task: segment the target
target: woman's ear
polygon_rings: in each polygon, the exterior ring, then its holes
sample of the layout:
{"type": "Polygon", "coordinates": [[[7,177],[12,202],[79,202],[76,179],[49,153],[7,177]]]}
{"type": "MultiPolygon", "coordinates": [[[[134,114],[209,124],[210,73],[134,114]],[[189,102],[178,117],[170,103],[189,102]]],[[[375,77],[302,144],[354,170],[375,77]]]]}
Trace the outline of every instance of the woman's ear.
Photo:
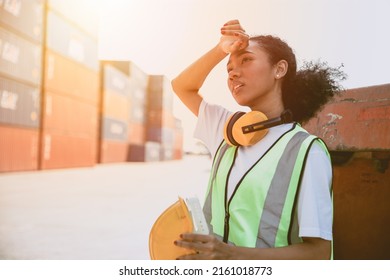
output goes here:
{"type": "Polygon", "coordinates": [[[278,79],[282,78],[286,75],[288,68],[288,64],[286,60],[280,60],[275,66],[275,79],[278,79]]]}

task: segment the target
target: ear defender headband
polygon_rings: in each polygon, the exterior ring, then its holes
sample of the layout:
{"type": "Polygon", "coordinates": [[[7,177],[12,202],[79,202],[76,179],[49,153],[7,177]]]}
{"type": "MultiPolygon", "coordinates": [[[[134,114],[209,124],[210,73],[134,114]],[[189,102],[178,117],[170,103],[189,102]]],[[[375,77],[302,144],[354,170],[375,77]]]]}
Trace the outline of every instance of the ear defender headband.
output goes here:
{"type": "Polygon", "coordinates": [[[236,112],[226,121],[224,129],[224,138],[227,143],[232,146],[250,146],[256,143],[262,139],[268,132],[268,128],[270,128],[278,125],[292,122],[292,114],[290,110],[285,110],[279,117],[268,119],[265,114],[259,111],[251,111],[247,113],[241,112],[236,112]]]}

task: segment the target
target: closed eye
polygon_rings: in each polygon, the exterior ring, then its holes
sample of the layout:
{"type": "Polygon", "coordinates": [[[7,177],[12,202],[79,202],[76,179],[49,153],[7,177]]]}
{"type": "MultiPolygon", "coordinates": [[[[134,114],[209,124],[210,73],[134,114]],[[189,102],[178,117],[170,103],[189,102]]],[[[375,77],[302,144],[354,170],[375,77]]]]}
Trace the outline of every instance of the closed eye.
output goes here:
{"type": "Polygon", "coordinates": [[[241,63],[243,64],[243,63],[253,60],[249,57],[245,57],[243,58],[241,63]]]}

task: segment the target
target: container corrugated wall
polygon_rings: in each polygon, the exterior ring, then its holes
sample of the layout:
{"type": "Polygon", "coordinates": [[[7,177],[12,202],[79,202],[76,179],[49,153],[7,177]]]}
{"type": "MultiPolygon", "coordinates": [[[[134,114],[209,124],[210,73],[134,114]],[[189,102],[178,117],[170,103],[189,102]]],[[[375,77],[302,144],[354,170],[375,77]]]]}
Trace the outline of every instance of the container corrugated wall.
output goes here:
{"type": "Polygon", "coordinates": [[[116,162],[123,162],[127,161],[128,151],[128,128],[128,120],[131,107],[129,95],[130,95],[130,83],[129,76],[110,64],[105,63],[103,67],[102,108],[101,125],[101,132],[100,163],[116,162]]]}
{"type": "Polygon", "coordinates": [[[352,89],[348,90],[325,107],[317,117],[312,119],[305,127],[315,134],[323,138],[327,143],[330,149],[335,150],[351,151],[372,150],[390,150],[390,84],[374,86],[352,89]]]}
{"type": "Polygon", "coordinates": [[[333,189],[334,211],[334,255],[335,259],[359,260],[378,259],[390,260],[390,242],[388,238],[390,235],[390,206],[389,202],[390,194],[390,170],[389,165],[390,155],[390,151],[370,152],[355,152],[349,160],[344,163],[334,164],[334,185],[333,189]]]}
{"type": "Polygon", "coordinates": [[[41,45],[29,41],[5,29],[0,26],[0,74],[7,77],[34,85],[39,86],[41,82],[41,74],[42,66],[41,68],[42,49],[41,45]]]}
{"type": "Polygon", "coordinates": [[[390,233],[390,206],[388,202],[390,194],[390,84],[386,84],[347,90],[330,103],[326,105],[316,118],[312,119],[305,127],[309,131],[323,138],[331,152],[334,174],[333,189],[334,211],[334,259],[390,259],[390,254],[388,237],[390,233]]]}
{"type": "Polygon", "coordinates": [[[175,139],[177,131],[176,128],[176,120],[173,114],[173,98],[174,94],[169,80],[165,76],[157,75],[150,75],[148,83],[148,99],[147,122],[147,126],[146,137],[147,141],[151,141],[159,143],[161,147],[160,151],[161,155],[161,160],[170,160],[175,159],[175,139]]]}
{"type": "Polygon", "coordinates": [[[43,33],[43,15],[44,11],[43,7],[44,3],[44,0],[31,0],[27,1],[0,1],[0,22],[4,24],[8,28],[15,30],[16,34],[18,32],[41,44],[43,33]]]}
{"type": "Polygon", "coordinates": [[[8,79],[0,77],[0,122],[4,124],[22,126],[35,128],[39,128],[40,112],[40,93],[39,88],[31,86],[8,79]]]}
{"type": "MultiPolygon", "coordinates": [[[[128,137],[130,145],[144,145],[146,138],[145,139],[146,131],[146,113],[147,99],[146,101],[147,92],[146,88],[147,84],[147,75],[144,73],[133,64],[131,64],[130,89],[130,98],[131,108],[129,116],[129,135],[128,137]]],[[[130,154],[132,151],[130,148],[130,154]]]]}
{"type": "MultiPolygon", "coordinates": [[[[40,167],[44,169],[92,166],[97,163],[98,148],[100,95],[99,94],[99,62],[97,56],[97,39],[86,32],[82,27],[75,24],[71,15],[65,6],[55,5],[54,1],[49,1],[48,6],[46,26],[45,58],[44,79],[43,86],[44,90],[43,97],[42,134],[40,162],[40,167]]],[[[74,13],[81,12],[85,13],[89,10],[81,11],[81,7],[74,6],[74,13]]]]}
{"type": "Polygon", "coordinates": [[[42,53],[42,46],[44,2],[39,0],[29,1],[0,1],[0,8],[0,172],[13,171],[36,170],[38,166],[38,158],[41,105],[42,53]]]}
{"type": "Polygon", "coordinates": [[[37,129],[6,126],[0,124],[0,172],[16,171],[38,170],[38,152],[39,130],[37,129]]]}

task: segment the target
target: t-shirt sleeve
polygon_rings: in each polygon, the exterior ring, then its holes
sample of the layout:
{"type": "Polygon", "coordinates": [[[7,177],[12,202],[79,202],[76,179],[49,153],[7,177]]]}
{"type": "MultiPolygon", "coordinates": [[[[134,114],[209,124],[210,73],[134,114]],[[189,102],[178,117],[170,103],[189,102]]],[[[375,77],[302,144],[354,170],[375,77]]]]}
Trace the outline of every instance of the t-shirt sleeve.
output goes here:
{"type": "Polygon", "coordinates": [[[299,234],[302,237],[317,237],[328,240],[332,240],[332,233],[333,211],[331,192],[332,172],[331,163],[326,153],[317,141],[315,141],[310,149],[306,163],[301,184],[301,188],[298,199],[298,212],[299,234]]]}
{"type": "Polygon", "coordinates": [[[202,141],[208,149],[213,157],[223,139],[223,129],[226,121],[232,113],[228,110],[221,106],[207,103],[204,99],[199,107],[198,117],[194,133],[194,137],[202,141]]]}

